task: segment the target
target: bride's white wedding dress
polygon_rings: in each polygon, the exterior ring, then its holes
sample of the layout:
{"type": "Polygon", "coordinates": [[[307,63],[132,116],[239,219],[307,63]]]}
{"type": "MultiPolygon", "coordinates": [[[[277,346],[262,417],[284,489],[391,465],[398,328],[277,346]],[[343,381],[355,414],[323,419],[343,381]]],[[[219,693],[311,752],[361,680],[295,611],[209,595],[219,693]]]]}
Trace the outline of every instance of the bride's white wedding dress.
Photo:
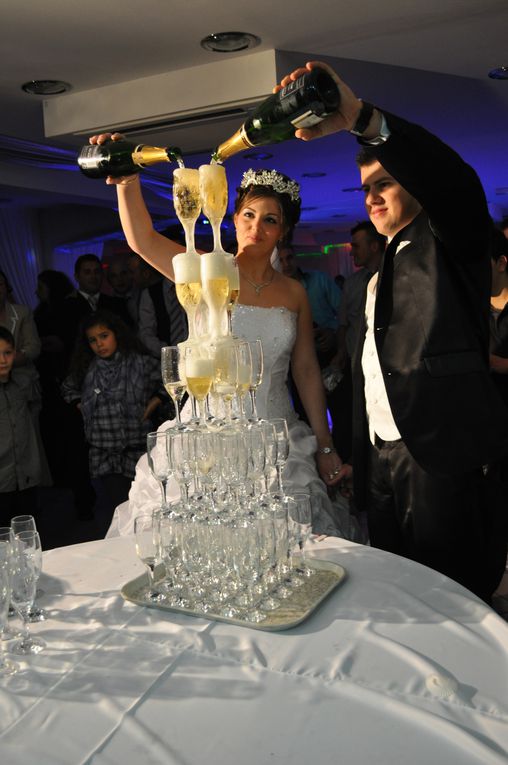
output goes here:
{"type": "MultiPolygon", "coordinates": [[[[340,496],[331,502],[325,485],[318,475],[314,456],[317,446],[315,437],[309,427],[301,421],[293,410],[286,383],[291,354],[295,342],[297,327],[297,314],[285,308],[279,307],[266,308],[238,305],[233,314],[233,335],[251,340],[260,339],[263,347],[264,367],[263,380],[257,391],[256,400],[259,416],[266,419],[283,417],[287,421],[290,439],[289,457],[284,468],[283,478],[289,492],[303,489],[311,494],[313,522],[313,531],[318,534],[326,534],[361,541],[356,521],[350,516],[348,500],[340,496]]],[[[143,512],[151,512],[154,506],[160,502],[160,488],[151,475],[145,454],[138,463],[128,502],[117,508],[108,536],[133,533],[134,517],[143,512]]],[[[179,497],[178,486],[172,480],[169,490],[169,500],[179,497]]],[[[169,422],[161,426],[160,431],[170,426],[169,422]]],[[[247,412],[250,401],[246,401],[247,412]]]]}

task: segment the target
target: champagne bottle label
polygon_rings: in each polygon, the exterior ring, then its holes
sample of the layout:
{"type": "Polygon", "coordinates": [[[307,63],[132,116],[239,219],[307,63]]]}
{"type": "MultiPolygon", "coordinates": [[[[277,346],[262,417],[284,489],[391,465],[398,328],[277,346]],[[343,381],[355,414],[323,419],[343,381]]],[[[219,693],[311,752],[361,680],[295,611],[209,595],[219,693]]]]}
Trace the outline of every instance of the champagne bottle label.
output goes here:
{"type": "Polygon", "coordinates": [[[296,117],[291,120],[291,124],[296,128],[308,128],[321,122],[325,117],[320,116],[312,111],[307,111],[302,114],[296,117]]]}

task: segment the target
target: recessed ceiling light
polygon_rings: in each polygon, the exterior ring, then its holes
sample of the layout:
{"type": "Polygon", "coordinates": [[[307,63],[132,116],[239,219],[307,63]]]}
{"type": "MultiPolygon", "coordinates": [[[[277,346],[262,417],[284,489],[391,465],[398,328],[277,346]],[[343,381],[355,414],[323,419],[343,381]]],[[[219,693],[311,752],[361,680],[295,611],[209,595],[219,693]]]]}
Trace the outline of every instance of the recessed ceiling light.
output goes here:
{"type": "Polygon", "coordinates": [[[342,218],[346,217],[346,214],[340,213],[336,214],[333,214],[332,217],[335,218],[342,218]]]}
{"type": "Polygon", "coordinates": [[[272,153],[264,152],[251,152],[242,154],[243,158],[248,160],[251,159],[259,161],[271,159],[274,155],[272,153]]]}
{"type": "Polygon", "coordinates": [[[54,95],[63,93],[69,91],[72,86],[67,82],[56,80],[33,80],[23,84],[21,87],[24,92],[36,95],[54,95]]]}
{"type": "Polygon", "coordinates": [[[488,77],[494,79],[508,79],[508,66],[503,66],[492,69],[488,74],[488,77]]]}
{"type": "Polygon", "coordinates": [[[317,207],[315,206],[304,206],[306,207],[301,207],[301,210],[304,211],[311,211],[317,209],[317,207]]]}
{"type": "Polygon", "coordinates": [[[363,191],[362,187],[348,187],[342,189],[342,192],[347,193],[354,193],[361,192],[363,191]]]}
{"type": "Polygon", "coordinates": [[[200,44],[204,49],[215,52],[236,52],[256,47],[261,43],[261,38],[249,33],[239,32],[223,32],[211,34],[201,40],[200,44]]]}
{"type": "Polygon", "coordinates": [[[327,173],[323,172],[308,172],[302,174],[302,177],[309,178],[316,178],[323,177],[327,175],[327,173]]]}
{"type": "Polygon", "coordinates": [[[508,187],[499,187],[495,189],[496,196],[497,195],[508,195],[508,187]]]}

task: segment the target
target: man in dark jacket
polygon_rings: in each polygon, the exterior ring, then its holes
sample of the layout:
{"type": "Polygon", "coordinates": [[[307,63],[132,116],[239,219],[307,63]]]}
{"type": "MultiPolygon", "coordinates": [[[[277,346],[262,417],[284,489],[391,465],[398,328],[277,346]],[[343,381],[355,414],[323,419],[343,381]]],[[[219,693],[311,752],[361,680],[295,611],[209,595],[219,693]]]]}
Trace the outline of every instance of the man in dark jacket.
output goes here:
{"type": "MultiPolygon", "coordinates": [[[[313,128],[296,131],[296,136],[307,140],[341,130],[352,132],[365,147],[358,159],[367,212],[378,232],[388,237],[388,245],[379,270],[368,283],[363,322],[353,364],[355,394],[353,462],[356,504],[367,511],[372,545],[419,561],[455,579],[488,601],[503,572],[490,566],[490,560],[503,560],[498,548],[506,548],[506,539],[492,533],[500,514],[506,512],[504,498],[491,492],[488,465],[508,450],[508,415],[491,380],[488,363],[489,307],[491,272],[489,251],[492,228],[483,189],[474,171],[450,148],[422,128],[359,100],[326,64],[319,64],[333,75],[341,92],[341,109],[313,128]]],[[[306,71],[300,68],[282,81],[283,86],[306,71]]]]}

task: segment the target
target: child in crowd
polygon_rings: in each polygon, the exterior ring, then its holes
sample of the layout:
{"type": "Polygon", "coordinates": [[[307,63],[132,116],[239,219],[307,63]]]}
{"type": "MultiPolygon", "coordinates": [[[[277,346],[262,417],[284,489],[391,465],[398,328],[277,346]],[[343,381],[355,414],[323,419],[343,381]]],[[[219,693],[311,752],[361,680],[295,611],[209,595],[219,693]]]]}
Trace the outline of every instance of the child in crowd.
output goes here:
{"type": "Polygon", "coordinates": [[[138,459],[146,450],[146,434],[153,428],[150,417],[166,394],[162,387],[159,364],[148,353],[133,333],[120,318],[106,311],[99,311],[84,318],[70,368],[70,373],[62,385],[63,398],[80,409],[89,450],[90,475],[100,479],[110,499],[113,511],[116,506],[127,499],[138,459]]]}
{"type": "Polygon", "coordinates": [[[13,368],[16,353],[14,337],[10,331],[0,325],[0,526],[8,526],[12,516],[19,514],[33,514],[37,500],[36,488],[40,481],[41,466],[38,444],[32,416],[32,409],[40,406],[40,401],[34,398],[34,387],[26,377],[13,368]]]}

